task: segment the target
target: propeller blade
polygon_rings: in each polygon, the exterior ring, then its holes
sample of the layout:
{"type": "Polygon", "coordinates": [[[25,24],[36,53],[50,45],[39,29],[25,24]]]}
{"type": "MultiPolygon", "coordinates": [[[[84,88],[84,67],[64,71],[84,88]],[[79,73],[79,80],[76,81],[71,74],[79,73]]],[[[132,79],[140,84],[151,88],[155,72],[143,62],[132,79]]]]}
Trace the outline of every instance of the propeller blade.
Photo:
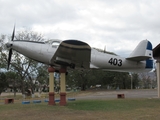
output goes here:
{"type": "Polygon", "coordinates": [[[104,48],[104,54],[106,51],[106,45],[104,48]]]}
{"type": "Polygon", "coordinates": [[[14,26],[12,36],[11,41],[15,40],[14,39],[15,33],[15,24],[14,26]]]}
{"type": "MultiPolygon", "coordinates": [[[[7,70],[9,70],[10,62],[11,62],[12,52],[12,48],[10,48],[8,58],[8,62],[7,60],[8,63],[7,70]]],[[[14,24],[13,32],[11,37],[11,41],[15,40],[14,39],[15,33],[15,26],[14,24]]],[[[12,45],[13,44],[8,44],[10,43],[6,44],[7,47],[11,47],[12,45]]]]}
{"type": "Polygon", "coordinates": [[[12,49],[10,49],[9,52],[8,59],[8,63],[7,70],[9,70],[9,68],[11,60],[12,53],[12,49]]]}

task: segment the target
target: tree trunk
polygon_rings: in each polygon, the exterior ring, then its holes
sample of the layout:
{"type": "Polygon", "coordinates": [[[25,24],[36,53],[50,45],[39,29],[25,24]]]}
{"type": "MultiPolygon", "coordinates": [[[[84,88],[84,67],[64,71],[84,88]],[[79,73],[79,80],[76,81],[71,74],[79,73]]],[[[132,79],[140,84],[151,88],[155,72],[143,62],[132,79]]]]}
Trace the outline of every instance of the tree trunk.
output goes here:
{"type": "Polygon", "coordinates": [[[81,86],[81,90],[84,91],[86,90],[86,85],[83,83],[81,86]]]}
{"type": "Polygon", "coordinates": [[[126,89],[126,84],[124,79],[123,82],[123,89],[126,89]]]}
{"type": "Polygon", "coordinates": [[[25,94],[24,81],[22,81],[21,88],[21,92],[24,99],[26,98],[25,94]]]}
{"type": "Polygon", "coordinates": [[[41,97],[41,87],[39,87],[38,92],[38,97],[41,97]]]}
{"type": "Polygon", "coordinates": [[[16,97],[16,89],[14,89],[14,97],[16,97]]]}
{"type": "Polygon", "coordinates": [[[35,97],[35,93],[34,88],[31,88],[31,97],[34,98],[35,97]]]}

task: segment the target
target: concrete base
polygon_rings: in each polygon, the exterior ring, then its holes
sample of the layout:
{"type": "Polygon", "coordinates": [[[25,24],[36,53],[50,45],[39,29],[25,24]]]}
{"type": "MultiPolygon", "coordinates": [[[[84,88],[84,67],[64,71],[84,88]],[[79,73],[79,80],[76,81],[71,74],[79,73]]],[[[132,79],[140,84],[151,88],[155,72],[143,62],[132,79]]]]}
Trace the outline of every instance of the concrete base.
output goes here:
{"type": "Polygon", "coordinates": [[[60,96],[60,104],[59,102],[60,106],[65,106],[67,104],[66,99],[66,93],[62,93],[61,91],[60,96]]]}
{"type": "Polygon", "coordinates": [[[48,105],[55,105],[54,94],[54,92],[49,92],[49,98],[48,105]]]}
{"type": "Polygon", "coordinates": [[[123,94],[117,94],[117,98],[125,98],[125,95],[123,94]]]}
{"type": "Polygon", "coordinates": [[[7,104],[14,103],[14,99],[8,98],[9,99],[5,99],[5,104],[7,104]]]}
{"type": "Polygon", "coordinates": [[[22,101],[22,104],[30,104],[30,101],[22,101]]]}
{"type": "Polygon", "coordinates": [[[157,61],[156,63],[157,71],[156,69],[157,75],[157,86],[158,94],[158,98],[160,98],[160,61],[157,61]]]}

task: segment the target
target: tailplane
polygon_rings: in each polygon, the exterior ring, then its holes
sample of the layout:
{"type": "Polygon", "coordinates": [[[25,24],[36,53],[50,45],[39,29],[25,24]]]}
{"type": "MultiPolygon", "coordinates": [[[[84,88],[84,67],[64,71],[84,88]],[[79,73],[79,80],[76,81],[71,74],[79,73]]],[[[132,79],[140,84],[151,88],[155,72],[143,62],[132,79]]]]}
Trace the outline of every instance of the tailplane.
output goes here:
{"type": "Polygon", "coordinates": [[[152,58],[152,46],[151,42],[147,40],[143,40],[143,42],[142,40],[130,55],[128,58],[125,59],[136,61],[140,61],[147,60],[151,58],[152,58]]]}

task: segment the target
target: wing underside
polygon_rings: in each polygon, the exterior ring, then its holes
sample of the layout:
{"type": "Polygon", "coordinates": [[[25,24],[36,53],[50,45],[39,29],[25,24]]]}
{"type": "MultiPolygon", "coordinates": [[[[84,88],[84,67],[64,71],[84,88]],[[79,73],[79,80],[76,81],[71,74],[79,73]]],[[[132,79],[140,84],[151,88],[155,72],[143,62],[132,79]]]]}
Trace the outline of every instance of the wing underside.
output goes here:
{"type": "Polygon", "coordinates": [[[73,68],[77,67],[80,68],[89,68],[90,62],[91,51],[91,47],[86,43],[81,41],[75,40],[66,40],[62,42],[61,43],[58,48],[51,60],[51,63],[55,63],[60,65],[63,66],[69,66],[73,68]]]}

